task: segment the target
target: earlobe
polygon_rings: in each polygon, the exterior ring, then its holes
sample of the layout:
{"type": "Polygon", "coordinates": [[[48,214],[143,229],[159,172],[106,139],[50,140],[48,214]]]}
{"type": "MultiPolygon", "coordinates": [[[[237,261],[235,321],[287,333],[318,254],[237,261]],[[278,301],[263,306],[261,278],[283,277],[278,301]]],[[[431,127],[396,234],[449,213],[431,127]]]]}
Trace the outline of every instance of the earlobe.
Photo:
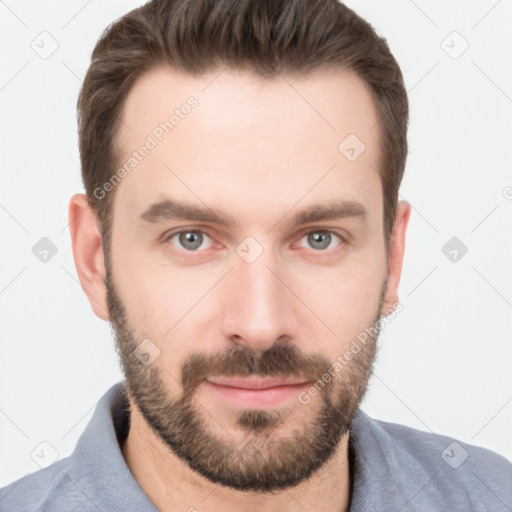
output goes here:
{"type": "Polygon", "coordinates": [[[104,283],[105,269],[101,234],[98,227],[98,221],[84,194],[74,194],[70,200],[68,217],[71,236],[73,255],[78,276],[83,289],[86,294],[94,312],[99,318],[108,321],[109,317],[106,301],[106,288],[104,283]]]}
{"type": "Polygon", "coordinates": [[[400,201],[397,206],[395,222],[393,228],[389,246],[388,269],[388,280],[385,300],[383,304],[381,314],[384,315],[390,314],[399,300],[398,292],[398,288],[401,276],[405,249],[406,233],[411,211],[411,205],[406,201],[400,201]]]}

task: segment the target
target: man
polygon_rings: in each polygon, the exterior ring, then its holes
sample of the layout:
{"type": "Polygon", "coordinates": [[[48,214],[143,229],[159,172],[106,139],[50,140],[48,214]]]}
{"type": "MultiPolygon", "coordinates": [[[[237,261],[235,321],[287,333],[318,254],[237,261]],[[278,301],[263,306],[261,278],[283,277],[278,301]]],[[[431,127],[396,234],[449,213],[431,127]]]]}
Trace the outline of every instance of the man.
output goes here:
{"type": "Polygon", "coordinates": [[[98,42],[79,98],[79,128],[82,174],[87,193],[72,196],[69,212],[74,257],[81,284],[96,315],[112,323],[125,380],[106,392],[71,456],[0,490],[0,510],[254,511],[473,510],[512,510],[512,467],[502,456],[440,436],[370,419],[359,408],[372,370],[380,324],[400,307],[398,294],[410,205],[397,199],[407,154],[408,103],[401,72],[387,45],[364,20],[335,0],[209,0],[153,0],[112,24],[98,42]]]}

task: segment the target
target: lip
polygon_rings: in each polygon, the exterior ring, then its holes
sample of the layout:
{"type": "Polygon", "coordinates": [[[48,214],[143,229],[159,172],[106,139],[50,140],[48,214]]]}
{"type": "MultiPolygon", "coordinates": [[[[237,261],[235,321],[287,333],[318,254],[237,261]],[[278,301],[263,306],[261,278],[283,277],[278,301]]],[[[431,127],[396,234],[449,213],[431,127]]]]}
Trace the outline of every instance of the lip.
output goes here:
{"type": "Polygon", "coordinates": [[[298,394],[310,385],[310,381],[292,379],[251,377],[245,378],[209,377],[204,382],[204,389],[215,398],[244,409],[248,408],[267,409],[279,407],[285,404],[293,401],[297,401],[298,394]]]}
{"type": "Polygon", "coordinates": [[[251,390],[261,390],[281,386],[295,386],[301,384],[305,384],[310,381],[298,379],[286,378],[288,379],[267,377],[263,378],[255,376],[257,377],[230,378],[226,377],[208,377],[206,380],[211,383],[216,385],[251,390]]]}

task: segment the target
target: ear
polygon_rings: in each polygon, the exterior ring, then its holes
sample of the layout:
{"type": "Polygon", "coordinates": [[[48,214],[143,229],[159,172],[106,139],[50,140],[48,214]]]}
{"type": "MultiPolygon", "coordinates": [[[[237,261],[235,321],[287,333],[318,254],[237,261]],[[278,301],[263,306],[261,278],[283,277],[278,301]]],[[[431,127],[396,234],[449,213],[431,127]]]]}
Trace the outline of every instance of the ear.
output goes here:
{"type": "Polygon", "coordinates": [[[399,301],[398,292],[398,288],[401,276],[405,247],[406,233],[411,211],[411,207],[409,203],[405,201],[400,201],[397,206],[395,222],[393,228],[389,246],[388,265],[388,280],[385,298],[382,307],[381,314],[388,313],[395,309],[395,304],[399,301]]]}
{"type": "Polygon", "coordinates": [[[95,314],[103,320],[108,321],[109,317],[106,299],[106,288],[103,280],[106,274],[101,236],[98,221],[84,194],[74,194],[70,200],[68,218],[71,235],[74,260],[80,282],[95,314]]]}

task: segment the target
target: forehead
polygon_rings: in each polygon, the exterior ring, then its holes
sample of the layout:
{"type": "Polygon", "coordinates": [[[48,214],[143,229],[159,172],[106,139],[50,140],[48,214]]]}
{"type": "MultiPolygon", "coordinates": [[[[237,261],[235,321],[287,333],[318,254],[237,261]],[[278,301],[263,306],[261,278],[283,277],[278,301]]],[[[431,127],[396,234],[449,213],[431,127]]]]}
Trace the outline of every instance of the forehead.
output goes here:
{"type": "Polygon", "coordinates": [[[378,171],[380,154],[377,110],[370,92],[362,80],[349,70],[324,70],[300,77],[284,75],[266,79],[244,72],[227,69],[195,76],[162,66],[146,73],[137,80],[125,101],[117,145],[124,176],[116,191],[115,211],[138,214],[163,196],[230,210],[235,216],[269,202],[277,210],[286,210],[300,200],[303,207],[309,202],[317,204],[319,200],[339,199],[356,200],[380,212],[382,190],[378,171]]]}

